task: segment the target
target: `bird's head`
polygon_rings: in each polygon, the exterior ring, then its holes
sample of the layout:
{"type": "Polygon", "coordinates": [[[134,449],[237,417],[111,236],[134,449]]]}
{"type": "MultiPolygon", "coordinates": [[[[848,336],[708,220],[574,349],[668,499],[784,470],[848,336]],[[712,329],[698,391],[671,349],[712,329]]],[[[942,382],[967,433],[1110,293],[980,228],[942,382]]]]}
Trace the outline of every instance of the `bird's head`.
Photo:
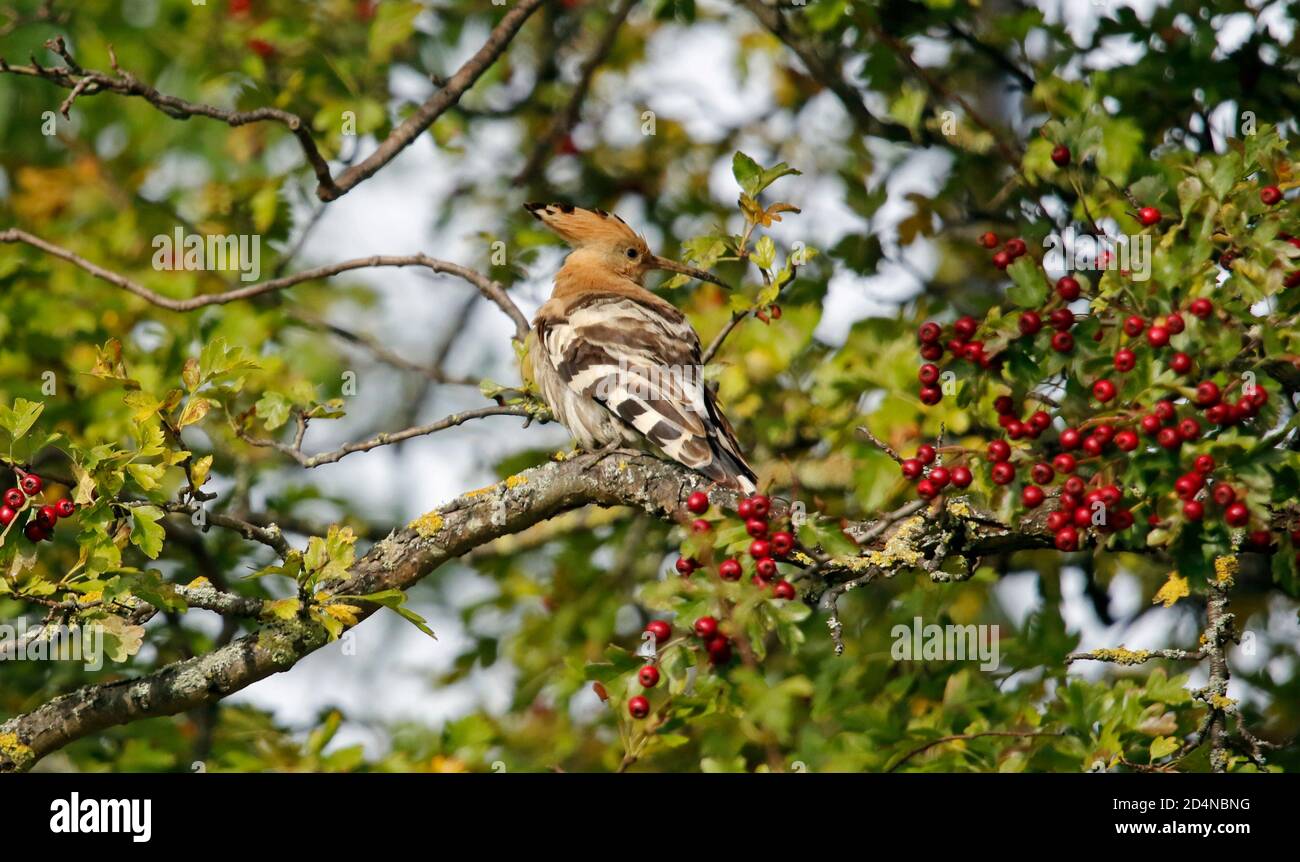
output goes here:
{"type": "Polygon", "coordinates": [[[579,257],[582,263],[617,273],[641,286],[651,270],[666,270],[727,287],[726,283],[709,273],[653,254],[643,238],[637,234],[617,215],[600,210],[588,210],[568,204],[525,203],[524,208],[573,247],[570,262],[579,257]]]}

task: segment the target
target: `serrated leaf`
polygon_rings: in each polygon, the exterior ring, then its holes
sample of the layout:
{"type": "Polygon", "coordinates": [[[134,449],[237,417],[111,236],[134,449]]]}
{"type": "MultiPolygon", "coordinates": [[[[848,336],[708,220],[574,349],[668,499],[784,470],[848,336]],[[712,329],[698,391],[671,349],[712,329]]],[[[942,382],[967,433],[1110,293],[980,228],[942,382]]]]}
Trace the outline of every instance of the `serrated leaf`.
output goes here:
{"type": "Polygon", "coordinates": [[[154,506],[139,506],[131,508],[132,520],[130,536],[131,543],[137,546],[149,559],[156,559],[161,551],[165,536],[164,529],[158,522],[164,514],[162,510],[154,506]]]}

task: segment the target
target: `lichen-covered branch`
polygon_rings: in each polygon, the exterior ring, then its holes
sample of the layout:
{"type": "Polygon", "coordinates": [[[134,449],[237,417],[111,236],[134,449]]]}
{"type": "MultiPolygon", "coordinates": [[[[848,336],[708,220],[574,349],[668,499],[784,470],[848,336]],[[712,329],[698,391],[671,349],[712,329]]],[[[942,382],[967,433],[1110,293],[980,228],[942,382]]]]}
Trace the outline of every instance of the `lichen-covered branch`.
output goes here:
{"type": "MultiPolygon", "coordinates": [[[[707,489],[715,505],[735,506],[735,493],[707,485],[707,479],[674,463],[645,454],[616,451],[576,454],[523,472],[494,485],[462,495],[375,543],[350,569],[349,578],[332,586],[331,595],[364,595],[391,589],[406,590],[444,563],[565,512],[591,505],[631,507],[659,518],[676,518],[692,490],[707,489]]],[[[144,718],[178,713],[218,700],[272,674],[290,669],[299,659],[329,642],[324,630],[304,616],[289,620],[277,620],[204,656],[174,663],[141,678],[87,686],[56,698],[0,725],[0,772],[28,770],[38,759],[77,739],[112,726],[144,718]]],[[[900,520],[894,531],[882,531],[860,559],[832,559],[824,571],[839,576],[851,568],[889,563],[892,567],[919,563],[936,540],[930,533],[935,528],[950,534],[943,542],[951,553],[980,554],[995,546],[1004,550],[1014,539],[982,524],[953,528],[963,517],[959,506],[948,519],[936,519],[924,513],[900,520]]],[[[1020,539],[1023,547],[1036,547],[1041,538],[1031,532],[1020,539]]],[[[873,529],[874,521],[850,528],[864,534],[873,529]]],[[[368,606],[358,618],[363,619],[379,607],[368,606]]]]}

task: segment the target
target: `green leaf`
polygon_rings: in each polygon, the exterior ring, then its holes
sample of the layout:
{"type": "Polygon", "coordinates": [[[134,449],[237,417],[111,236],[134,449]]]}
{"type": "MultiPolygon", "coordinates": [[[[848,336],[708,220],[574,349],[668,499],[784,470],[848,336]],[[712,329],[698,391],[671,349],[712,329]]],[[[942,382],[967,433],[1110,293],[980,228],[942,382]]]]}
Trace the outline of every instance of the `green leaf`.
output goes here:
{"type": "Polygon", "coordinates": [[[42,413],[45,405],[41,402],[32,402],[22,398],[17,398],[12,408],[5,407],[0,404],[0,424],[9,434],[12,440],[16,441],[25,435],[42,413]]]}
{"type": "Polygon", "coordinates": [[[164,540],[164,529],[158,522],[164,514],[162,510],[154,506],[138,506],[132,508],[132,524],[130,538],[131,543],[137,546],[149,559],[156,559],[161,551],[164,540]]]}
{"type": "Polygon", "coordinates": [[[287,422],[293,405],[285,395],[279,392],[268,391],[256,402],[255,409],[257,417],[263,421],[264,425],[268,431],[273,431],[281,427],[287,422]]]}

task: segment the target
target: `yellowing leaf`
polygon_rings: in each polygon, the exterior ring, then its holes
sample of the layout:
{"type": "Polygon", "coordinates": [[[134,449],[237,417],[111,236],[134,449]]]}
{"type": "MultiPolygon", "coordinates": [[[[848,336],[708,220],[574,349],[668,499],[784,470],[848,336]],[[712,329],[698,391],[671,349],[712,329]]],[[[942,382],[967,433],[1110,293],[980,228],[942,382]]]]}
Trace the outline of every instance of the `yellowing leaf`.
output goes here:
{"type": "Polygon", "coordinates": [[[192,398],[187,404],[182,413],[177,423],[178,428],[183,428],[187,426],[201,421],[208,412],[211,406],[211,402],[204,398],[192,398]]]}
{"type": "Polygon", "coordinates": [[[1152,604],[1161,603],[1166,607],[1170,607],[1181,598],[1187,597],[1190,593],[1187,579],[1179,576],[1177,572],[1171,572],[1167,581],[1154,596],[1152,604]]]}

